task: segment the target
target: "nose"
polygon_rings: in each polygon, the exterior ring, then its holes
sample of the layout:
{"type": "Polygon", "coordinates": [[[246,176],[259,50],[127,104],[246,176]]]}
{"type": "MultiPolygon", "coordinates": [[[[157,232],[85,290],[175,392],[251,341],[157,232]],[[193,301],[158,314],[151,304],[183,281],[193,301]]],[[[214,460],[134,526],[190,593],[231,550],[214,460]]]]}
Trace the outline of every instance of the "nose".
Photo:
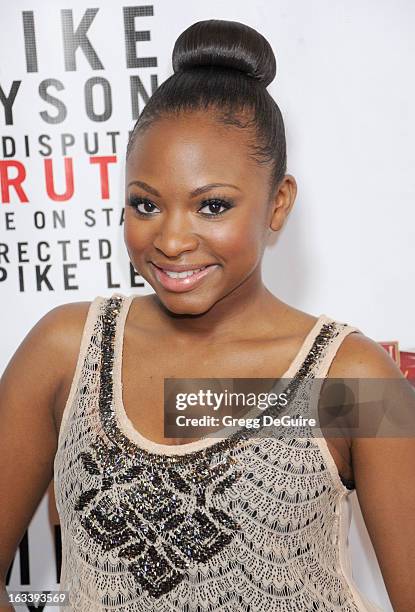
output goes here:
{"type": "Polygon", "coordinates": [[[174,257],[185,251],[194,250],[198,245],[199,241],[197,236],[194,232],[194,228],[189,218],[190,214],[182,211],[177,210],[165,215],[159,227],[153,242],[154,247],[162,252],[169,257],[174,257]]]}

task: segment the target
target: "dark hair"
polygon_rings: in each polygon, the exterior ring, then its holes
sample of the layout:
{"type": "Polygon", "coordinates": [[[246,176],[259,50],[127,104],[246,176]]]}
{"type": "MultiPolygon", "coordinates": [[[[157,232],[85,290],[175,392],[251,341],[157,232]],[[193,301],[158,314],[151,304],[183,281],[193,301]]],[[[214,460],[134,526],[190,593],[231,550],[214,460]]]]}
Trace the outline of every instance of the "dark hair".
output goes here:
{"type": "Polygon", "coordinates": [[[127,147],[127,159],[132,148],[137,133],[143,130],[159,117],[184,112],[204,109],[213,112],[215,119],[222,124],[251,129],[252,137],[249,141],[250,156],[259,164],[273,163],[269,189],[274,190],[286,173],[286,143],[283,119],[277,104],[266,89],[276,75],[276,60],[271,46],[262,35],[250,26],[234,21],[212,19],[197,22],[182,32],[175,43],[172,56],[173,74],[157,88],[145,106],[135,125],[127,147]]]}

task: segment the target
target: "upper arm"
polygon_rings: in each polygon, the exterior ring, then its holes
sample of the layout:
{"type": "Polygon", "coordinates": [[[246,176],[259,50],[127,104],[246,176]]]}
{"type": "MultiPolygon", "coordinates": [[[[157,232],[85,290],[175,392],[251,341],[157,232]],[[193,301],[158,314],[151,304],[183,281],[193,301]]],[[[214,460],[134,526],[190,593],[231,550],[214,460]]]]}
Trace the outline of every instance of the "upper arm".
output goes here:
{"type": "Polygon", "coordinates": [[[85,303],[59,305],[42,317],[27,334],[9,361],[0,379],[0,582],[4,579],[19,543],[53,476],[53,467],[58,437],[54,415],[56,395],[64,378],[68,376],[68,367],[72,367],[76,354],[75,348],[79,349],[82,326],[85,315],[80,318],[81,312],[85,313],[85,303]]]}
{"type": "MultiPolygon", "coordinates": [[[[415,504],[415,449],[414,426],[413,421],[407,437],[391,437],[386,428],[379,436],[353,437],[351,441],[351,450],[356,491],[364,520],[374,548],[393,607],[401,612],[415,609],[415,504]]],[[[386,388],[393,390],[392,399],[399,386],[399,400],[406,403],[406,418],[410,413],[415,420],[415,391],[386,351],[375,341],[360,333],[347,336],[339,349],[333,374],[338,377],[366,379],[381,379],[386,388]]],[[[365,411],[365,404],[358,407],[360,412],[365,411]]],[[[403,412],[402,407],[396,404],[396,410],[403,412]]]]}

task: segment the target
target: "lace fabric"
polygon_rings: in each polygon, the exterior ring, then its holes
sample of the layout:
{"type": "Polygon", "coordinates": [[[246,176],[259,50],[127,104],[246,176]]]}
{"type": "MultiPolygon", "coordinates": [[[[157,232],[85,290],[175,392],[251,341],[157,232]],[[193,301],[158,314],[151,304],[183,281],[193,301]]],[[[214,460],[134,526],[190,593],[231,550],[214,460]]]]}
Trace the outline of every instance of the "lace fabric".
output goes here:
{"type": "MultiPolygon", "coordinates": [[[[124,323],[133,297],[115,294],[109,298],[98,296],[91,304],[83,334],[77,365],[62,420],[55,462],[55,497],[61,523],[62,547],[61,590],[69,590],[70,610],[94,612],[115,610],[145,612],[222,612],[367,611],[379,610],[358,591],[350,575],[345,508],[350,491],[342,482],[325,440],[305,427],[296,438],[273,434],[273,429],[264,428],[253,437],[241,429],[223,439],[207,438],[189,444],[169,446],[151,442],[135,431],[122,406],[120,374],[124,323]]],[[[300,405],[303,414],[302,382],[313,377],[324,377],[342,339],[357,328],[321,316],[286,374],[293,375],[293,392],[290,411],[300,405]]]]}

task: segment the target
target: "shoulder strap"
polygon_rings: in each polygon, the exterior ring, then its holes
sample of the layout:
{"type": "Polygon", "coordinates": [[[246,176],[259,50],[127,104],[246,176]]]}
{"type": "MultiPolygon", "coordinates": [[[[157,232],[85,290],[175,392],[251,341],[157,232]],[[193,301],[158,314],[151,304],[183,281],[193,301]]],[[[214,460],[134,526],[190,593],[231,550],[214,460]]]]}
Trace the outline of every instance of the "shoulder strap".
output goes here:
{"type": "Polygon", "coordinates": [[[90,304],[84,325],[76,365],[69,392],[62,416],[59,434],[59,439],[60,439],[73,404],[80,380],[85,361],[91,341],[93,335],[96,327],[97,320],[101,311],[101,307],[106,298],[102,296],[97,296],[90,304]]]}
{"type": "Polygon", "coordinates": [[[325,378],[336,354],[344,339],[352,332],[361,332],[359,328],[331,319],[330,322],[333,327],[335,333],[330,335],[327,342],[324,347],[323,353],[321,359],[317,362],[313,373],[316,378],[325,378]]]}

